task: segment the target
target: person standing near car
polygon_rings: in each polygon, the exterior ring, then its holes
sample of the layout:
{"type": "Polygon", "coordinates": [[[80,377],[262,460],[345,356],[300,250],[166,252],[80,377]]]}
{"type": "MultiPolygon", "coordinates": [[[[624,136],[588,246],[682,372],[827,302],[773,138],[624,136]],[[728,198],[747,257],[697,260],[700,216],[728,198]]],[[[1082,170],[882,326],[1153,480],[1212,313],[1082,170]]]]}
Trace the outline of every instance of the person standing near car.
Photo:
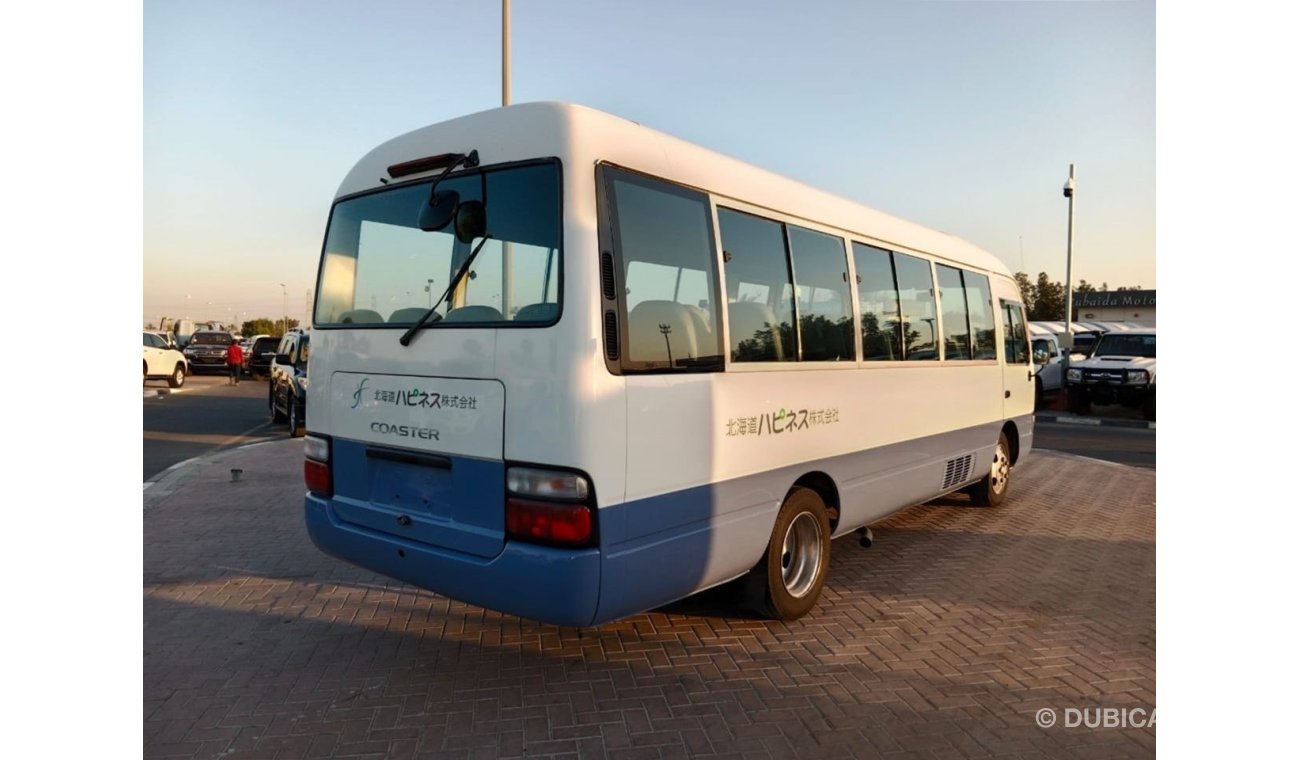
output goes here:
{"type": "Polygon", "coordinates": [[[230,375],[231,384],[238,385],[240,373],[242,369],[243,361],[243,352],[237,340],[232,339],[227,352],[226,360],[230,375]]]}

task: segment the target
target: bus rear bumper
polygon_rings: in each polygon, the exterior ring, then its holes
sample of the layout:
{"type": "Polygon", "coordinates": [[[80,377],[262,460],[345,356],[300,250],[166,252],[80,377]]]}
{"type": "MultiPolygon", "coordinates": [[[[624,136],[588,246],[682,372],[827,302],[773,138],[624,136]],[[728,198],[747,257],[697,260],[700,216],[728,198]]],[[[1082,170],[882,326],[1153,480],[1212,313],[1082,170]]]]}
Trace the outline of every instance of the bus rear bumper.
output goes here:
{"type": "Polygon", "coordinates": [[[500,555],[487,559],[407,541],[338,520],[329,500],[309,493],[305,498],[305,522],[312,541],[321,551],[347,562],[457,600],[543,622],[567,626],[588,626],[594,621],[599,597],[601,557],[598,549],[564,550],[507,540],[500,555]]]}

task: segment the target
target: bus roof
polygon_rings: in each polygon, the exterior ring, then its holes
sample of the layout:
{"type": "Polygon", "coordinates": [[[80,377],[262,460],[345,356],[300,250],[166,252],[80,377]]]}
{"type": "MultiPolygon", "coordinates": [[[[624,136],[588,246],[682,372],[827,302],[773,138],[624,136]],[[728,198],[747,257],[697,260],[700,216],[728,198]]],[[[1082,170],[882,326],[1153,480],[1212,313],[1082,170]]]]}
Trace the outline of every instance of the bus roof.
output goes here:
{"type": "MultiPolygon", "coordinates": [[[[388,166],[435,154],[478,150],[482,165],[554,156],[559,157],[568,171],[603,161],[831,227],[839,228],[890,247],[913,250],[1009,277],[1012,273],[1000,259],[962,239],[915,224],[630,121],[583,106],[554,102],[516,104],[472,114],[409,132],[385,142],[368,153],[354,166],[338,189],[337,198],[383,186],[388,166]]],[[[433,169],[410,178],[434,176],[441,169],[433,169]]],[[[579,211],[594,211],[594,197],[590,207],[579,211]]]]}

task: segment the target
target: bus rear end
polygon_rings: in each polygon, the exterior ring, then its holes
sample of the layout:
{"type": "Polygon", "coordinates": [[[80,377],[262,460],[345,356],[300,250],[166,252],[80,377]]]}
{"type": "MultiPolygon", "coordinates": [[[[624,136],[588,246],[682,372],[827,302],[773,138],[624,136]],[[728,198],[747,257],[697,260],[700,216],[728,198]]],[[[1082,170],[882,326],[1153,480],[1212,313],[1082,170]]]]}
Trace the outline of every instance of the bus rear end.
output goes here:
{"type": "Polygon", "coordinates": [[[595,486],[587,473],[562,463],[578,461],[560,433],[573,419],[573,376],[589,370],[581,361],[560,361],[573,340],[563,337],[563,186],[560,160],[545,156],[491,163],[450,140],[452,153],[427,152],[428,140],[410,141],[376,186],[341,194],[332,210],[319,272],[307,420],[305,518],[311,538],[320,549],[343,560],[462,601],[558,624],[585,625],[596,617],[600,565],[595,486]],[[525,461],[509,460],[510,439],[529,455],[525,461]]]}

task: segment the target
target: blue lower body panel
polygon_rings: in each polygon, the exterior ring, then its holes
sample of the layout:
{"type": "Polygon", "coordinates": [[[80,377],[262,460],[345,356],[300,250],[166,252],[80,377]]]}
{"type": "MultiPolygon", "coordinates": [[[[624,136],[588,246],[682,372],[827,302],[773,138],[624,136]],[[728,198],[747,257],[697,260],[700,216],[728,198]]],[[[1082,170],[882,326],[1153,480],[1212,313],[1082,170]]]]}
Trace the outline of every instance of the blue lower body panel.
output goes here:
{"type": "Polygon", "coordinates": [[[485,558],[410,541],[340,520],[330,500],[309,493],[305,498],[305,519],[310,537],[319,549],[344,561],[468,603],[558,625],[583,626],[591,624],[595,617],[600,587],[600,555],[597,549],[575,550],[555,549],[507,540],[502,551],[493,558],[485,558]]]}
{"type": "MultiPolygon", "coordinates": [[[[465,551],[409,539],[385,529],[392,519],[361,520],[355,515],[363,501],[326,499],[309,494],[305,500],[305,517],[311,539],[323,551],[348,562],[458,600],[544,622],[574,626],[596,625],[666,604],[747,571],[763,556],[780,504],[793,483],[806,472],[822,472],[834,483],[840,498],[839,536],[896,511],[981,479],[987,472],[1002,421],[785,467],[599,509],[600,548],[572,550],[504,540],[498,553],[483,557],[477,543],[464,545],[465,551]],[[969,454],[974,463],[968,478],[944,487],[946,461],[969,454]]],[[[1017,419],[1021,459],[1033,448],[1033,416],[1017,419]]],[[[454,502],[472,501],[480,507],[489,497],[485,491],[458,494],[454,502]]]]}

